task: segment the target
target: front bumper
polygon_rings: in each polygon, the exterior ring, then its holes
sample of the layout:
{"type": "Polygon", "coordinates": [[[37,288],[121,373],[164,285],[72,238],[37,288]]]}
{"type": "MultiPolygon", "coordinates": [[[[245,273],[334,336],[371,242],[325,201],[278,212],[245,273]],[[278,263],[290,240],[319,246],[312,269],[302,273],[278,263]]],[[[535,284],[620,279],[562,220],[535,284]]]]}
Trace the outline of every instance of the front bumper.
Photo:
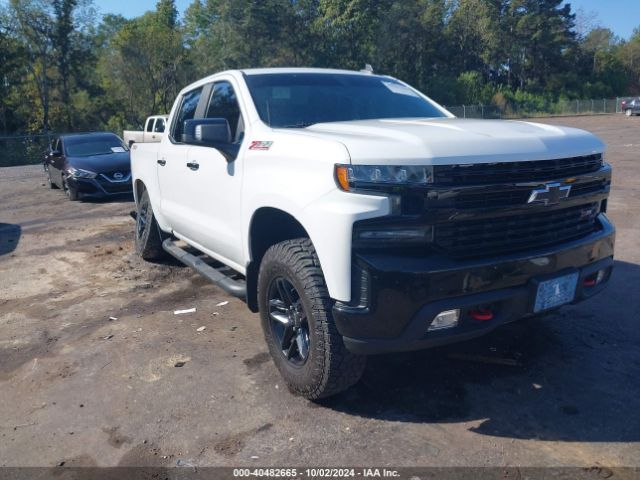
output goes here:
{"type": "Polygon", "coordinates": [[[485,334],[501,325],[532,315],[537,282],[576,271],[580,274],[574,304],[601,292],[608,281],[613,264],[615,230],[604,214],[599,214],[601,229],[581,239],[555,246],[528,252],[493,257],[489,259],[458,261],[434,254],[422,257],[376,253],[360,253],[355,255],[353,298],[359,299],[353,304],[336,303],[333,312],[338,331],[342,334],[347,348],[357,354],[373,354],[421,349],[469,339],[485,334]],[[462,314],[457,326],[449,329],[428,331],[429,324],[439,312],[460,308],[462,314]],[[470,308],[489,305],[495,316],[489,321],[476,321],[466,313],[470,308]],[[605,279],[596,286],[584,286],[584,280],[600,270],[606,271],[605,279]]]}
{"type": "Polygon", "coordinates": [[[67,179],[68,186],[76,190],[80,193],[82,198],[109,198],[129,195],[133,195],[132,181],[130,176],[125,180],[120,182],[116,182],[101,178],[88,179],[82,178],[77,178],[69,176],[67,179]]]}

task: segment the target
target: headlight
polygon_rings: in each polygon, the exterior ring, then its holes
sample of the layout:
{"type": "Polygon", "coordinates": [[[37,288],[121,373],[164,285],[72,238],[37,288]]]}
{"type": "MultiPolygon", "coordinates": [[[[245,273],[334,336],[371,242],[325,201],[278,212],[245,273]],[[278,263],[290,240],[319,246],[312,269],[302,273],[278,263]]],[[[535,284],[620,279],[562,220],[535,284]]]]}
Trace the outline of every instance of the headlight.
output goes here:
{"type": "Polygon", "coordinates": [[[335,167],[335,176],[338,186],[344,191],[367,190],[388,190],[393,191],[395,187],[414,186],[422,186],[433,182],[433,167],[429,166],[399,166],[389,165],[381,166],[359,165],[347,165],[337,164],[335,167]]]}
{"type": "Polygon", "coordinates": [[[70,175],[75,178],[82,178],[91,179],[96,177],[97,175],[98,174],[87,170],[79,169],[72,167],[70,167],[68,171],[69,171],[70,175]]]}

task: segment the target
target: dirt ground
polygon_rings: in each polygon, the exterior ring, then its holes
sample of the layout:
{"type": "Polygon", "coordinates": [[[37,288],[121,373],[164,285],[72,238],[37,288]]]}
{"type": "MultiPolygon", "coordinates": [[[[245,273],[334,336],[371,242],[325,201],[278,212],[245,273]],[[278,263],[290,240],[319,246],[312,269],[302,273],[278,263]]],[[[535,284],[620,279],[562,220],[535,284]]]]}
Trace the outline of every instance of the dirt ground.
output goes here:
{"type": "Polygon", "coordinates": [[[618,228],[615,272],[608,290],[598,297],[538,321],[515,324],[473,342],[423,352],[370,358],[363,380],[352,390],[318,405],[293,396],[286,389],[267,354],[257,315],[188,269],[174,263],[147,264],[133,254],[132,202],[69,202],[60,190],[49,190],[40,167],[0,168],[0,466],[105,466],[176,465],[178,461],[200,466],[327,466],[640,466],[640,249],[640,117],[604,116],[554,119],[547,122],[589,129],[608,143],[607,160],[614,166],[614,185],[608,210],[618,228]],[[456,359],[456,354],[471,354],[510,360],[504,365],[456,359]],[[194,307],[197,313],[174,316],[174,310],[194,307]]]}

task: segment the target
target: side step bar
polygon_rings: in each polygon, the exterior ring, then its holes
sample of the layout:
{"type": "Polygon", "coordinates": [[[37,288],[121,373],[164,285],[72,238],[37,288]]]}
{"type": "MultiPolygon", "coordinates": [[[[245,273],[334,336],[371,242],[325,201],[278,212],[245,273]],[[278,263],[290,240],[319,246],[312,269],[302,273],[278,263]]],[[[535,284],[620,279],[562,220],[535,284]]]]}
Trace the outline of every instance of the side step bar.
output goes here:
{"type": "Polygon", "coordinates": [[[189,253],[175,244],[171,238],[164,240],[162,246],[164,250],[181,262],[195,270],[228,293],[234,296],[246,301],[246,287],[245,283],[236,281],[220,272],[197,257],[189,253]]]}

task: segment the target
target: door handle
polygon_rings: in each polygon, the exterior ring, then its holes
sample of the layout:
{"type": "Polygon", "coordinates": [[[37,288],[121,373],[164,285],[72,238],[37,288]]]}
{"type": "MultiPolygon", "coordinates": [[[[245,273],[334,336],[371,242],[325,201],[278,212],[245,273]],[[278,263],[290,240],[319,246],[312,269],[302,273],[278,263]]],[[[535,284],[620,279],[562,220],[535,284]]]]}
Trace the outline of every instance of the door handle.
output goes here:
{"type": "Polygon", "coordinates": [[[158,159],[157,162],[160,166],[165,166],[166,164],[166,160],[164,159],[158,159]]]}
{"type": "Polygon", "coordinates": [[[199,168],[199,164],[196,162],[188,162],[186,165],[188,168],[194,171],[198,170],[199,168]]]}

